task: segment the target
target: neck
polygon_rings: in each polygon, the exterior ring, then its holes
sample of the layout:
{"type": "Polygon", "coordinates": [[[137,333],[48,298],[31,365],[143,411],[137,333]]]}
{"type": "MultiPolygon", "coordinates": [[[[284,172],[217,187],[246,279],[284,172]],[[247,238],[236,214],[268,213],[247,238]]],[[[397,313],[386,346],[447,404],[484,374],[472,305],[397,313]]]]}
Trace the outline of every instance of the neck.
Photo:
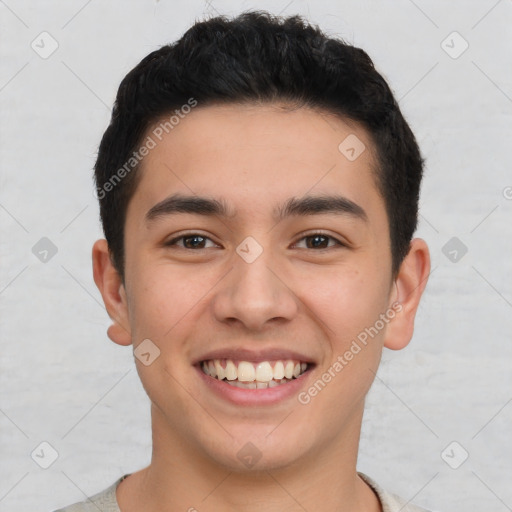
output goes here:
{"type": "Polygon", "coordinates": [[[342,432],[334,439],[320,447],[316,446],[314,453],[308,453],[283,467],[268,467],[264,469],[241,471],[221,465],[196,447],[186,443],[166,422],[160,411],[152,405],[153,445],[152,461],[149,466],[125,479],[118,487],[117,499],[122,512],[131,512],[137,510],[167,512],[178,510],[204,512],[222,510],[228,512],[267,512],[300,511],[347,512],[352,511],[381,512],[380,502],[372,490],[356,473],[357,455],[362,417],[362,409],[348,422],[342,432]]]}

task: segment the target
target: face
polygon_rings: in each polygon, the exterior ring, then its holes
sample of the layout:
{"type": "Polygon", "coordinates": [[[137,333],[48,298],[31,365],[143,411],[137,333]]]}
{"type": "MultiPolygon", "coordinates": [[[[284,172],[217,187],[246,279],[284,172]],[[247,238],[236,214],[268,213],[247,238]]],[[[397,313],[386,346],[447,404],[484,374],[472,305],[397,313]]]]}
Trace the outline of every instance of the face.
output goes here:
{"type": "Polygon", "coordinates": [[[362,127],[309,109],[286,111],[275,106],[215,106],[195,109],[155,146],[144,159],[140,183],[128,207],[125,228],[125,284],[121,286],[122,303],[117,315],[135,348],[148,355],[135,359],[140,378],[152,404],[153,427],[168,444],[186,446],[197,456],[239,471],[249,467],[244,455],[260,458],[257,468],[278,468],[338,450],[359,434],[364,399],[379,364],[382,348],[400,314],[393,306],[398,290],[391,276],[390,238],[384,202],[375,184],[372,142],[362,127]],[[339,145],[349,136],[355,151],[339,145]]]}

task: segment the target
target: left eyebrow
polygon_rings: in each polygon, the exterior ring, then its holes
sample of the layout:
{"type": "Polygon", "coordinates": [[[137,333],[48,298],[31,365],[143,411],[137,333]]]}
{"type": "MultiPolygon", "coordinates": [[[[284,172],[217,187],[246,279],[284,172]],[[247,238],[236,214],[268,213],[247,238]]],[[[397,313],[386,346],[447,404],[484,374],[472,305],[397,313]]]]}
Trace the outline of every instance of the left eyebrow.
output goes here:
{"type": "Polygon", "coordinates": [[[275,218],[280,221],[289,216],[301,216],[325,214],[347,215],[368,222],[368,217],[364,209],[359,205],[346,197],[338,195],[324,195],[322,196],[306,196],[302,198],[291,198],[284,203],[284,205],[275,209],[274,214],[275,218]]]}
{"type": "MultiPolygon", "coordinates": [[[[325,195],[321,196],[306,196],[302,198],[291,197],[283,204],[273,209],[274,220],[280,221],[291,216],[303,216],[325,214],[347,215],[367,222],[368,218],[364,209],[356,203],[346,197],[338,195],[325,195]]],[[[147,224],[159,218],[174,214],[190,214],[208,216],[217,216],[225,218],[232,218],[236,215],[236,211],[230,209],[225,201],[212,198],[196,196],[190,196],[179,194],[175,194],[166,198],[151,208],[146,214],[145,219],[147,224]]]]}

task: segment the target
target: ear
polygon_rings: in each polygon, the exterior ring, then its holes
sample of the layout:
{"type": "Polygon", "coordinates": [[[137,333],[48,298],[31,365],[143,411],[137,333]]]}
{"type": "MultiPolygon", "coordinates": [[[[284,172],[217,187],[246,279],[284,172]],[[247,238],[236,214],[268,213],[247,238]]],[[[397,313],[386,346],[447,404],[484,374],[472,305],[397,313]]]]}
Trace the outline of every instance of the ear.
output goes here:
{"type": "Polygon", "coordinates": [[[125,287],[118,272],[113,265],[110,256],[108,245],[106,239],[100,239],[94,243],[92,251],[93,273],[94,280],[101,294],[108,313],[113,323],[107,330],[107,334],[111,340],[120,345],[129,345],[132,343],[129,325],[129,318],[125,287]]]}
{"type": "Polygon", "coordinates": [[[395,304],[396,315],[387,326],[384,341],[384,346],[393,350],[403,349],[411,340],[413,333],[415,316],[430,273],[430,257],[428,247],[424,240],[416,238],[411,241],[409,250],[400,267],[395,286],[396,292],[390,301],[395,304]]]}

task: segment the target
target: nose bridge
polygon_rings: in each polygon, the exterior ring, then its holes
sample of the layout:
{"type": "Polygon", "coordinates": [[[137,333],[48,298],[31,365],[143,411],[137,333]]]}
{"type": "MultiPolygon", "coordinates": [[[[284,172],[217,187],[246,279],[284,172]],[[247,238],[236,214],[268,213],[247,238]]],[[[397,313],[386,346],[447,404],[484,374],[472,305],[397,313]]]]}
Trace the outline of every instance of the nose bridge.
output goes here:
{"type": "Polygon", "coordinates": [[[222,285],[214,301],[214,313],[218,321],[223,321],[236,319],[250,329],[255,330],[261,329],[269,321],[277,318],[290,320],[297,311],[296,297],[279,275],[279,266],[275,257],[269,249],[258,248],[252,240],[246,240],[237,247],[237,254],[233,254],[233,268],[222,285]]]}

